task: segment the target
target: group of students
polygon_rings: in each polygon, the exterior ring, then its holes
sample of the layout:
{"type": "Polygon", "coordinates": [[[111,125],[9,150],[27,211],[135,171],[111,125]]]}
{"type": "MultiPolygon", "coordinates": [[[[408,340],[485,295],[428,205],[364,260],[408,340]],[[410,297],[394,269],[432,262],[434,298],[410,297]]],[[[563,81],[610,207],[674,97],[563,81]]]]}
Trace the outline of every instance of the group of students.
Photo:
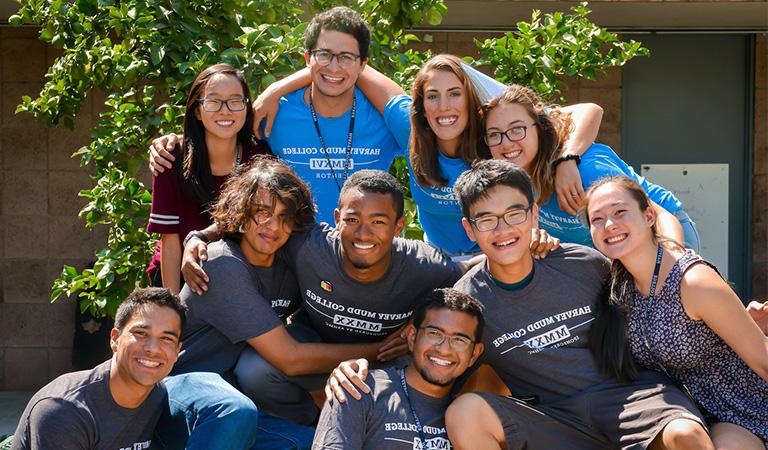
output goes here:
{"type": "Polygon", "coordinates": [[[335,8],[313,17],[305,36],[307,68],[271,85],[253,102],[244,75],[225,63],[209,67],[197,77],[188,96],[183,135],[159,138],[152,147],[153,201],[148,230],[162,235],[148,273],[153,284],[170,289],[139,291],[140,298],[163,297],[163,304],[124,302],[112,334],[114,358],[96,368],[55,380],[32,399],[20,421],[13,448],[279,448],[380,449],[571,448],[768,449],[768,303],[751,302],[747,310],[714,268],[699,257],[697,229],[673,194],[638,175],[607,146],[594,143],[603,110],[592,104],[550,108],[529,87],[501,85],[450,55],[435,55],[419,70],[409,98],[395,82],[366,65],[370,35],[367,24],[350,8],[335,8]],[[411,191],[425,235],[425,242],[398,238],[405,224],[403,187],[386,171],[396,156],[407,155],[411,191]],[[77,415],[63,434],[47,424],[63,414],[77,415]],[[313,394],[325,386],[326,398],[321,411],[313,394]],[[139,406],[148,410],[140,424],[130,412],[139,406]],[[130,341],[135,351],[121,351],[121,341],[130,341]]]}

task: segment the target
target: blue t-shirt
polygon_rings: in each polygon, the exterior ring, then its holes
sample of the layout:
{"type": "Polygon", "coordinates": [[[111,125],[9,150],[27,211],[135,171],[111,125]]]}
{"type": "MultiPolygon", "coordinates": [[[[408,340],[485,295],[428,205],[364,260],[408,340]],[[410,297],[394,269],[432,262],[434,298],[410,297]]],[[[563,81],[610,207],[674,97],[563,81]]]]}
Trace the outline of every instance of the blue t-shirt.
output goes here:
{"type": "MultiPolygon", "coordinates": [[[[410,179],[410,186],[413,199],[416,204],[419,220],[428,241],[435,246],[450,254],[474,253],[479,251],[477,245],[468,238],[461,223],[462,214],[460,206],[453,191],[454,184],[459,175],[470,167],[462,158],[450,158],[438,151],[439,176],[447,181],[447,185],[443,187],[429,186],[422,186],[417,182],[412,170],[409,159],[408,163],[410,179]]],[[[410,97],[402,95],[392,98],[387,105],[385,113],[385,121],[401,146],[408,148],[410,136],[410,106],[412,102],[410,97]]]]}
{"type": "MultiPolygon", "coordinates": [[[[324,153],[314,126],[310,108],[303,98],[305,90],[301,89],[282,98],[272,131],[267,140],[274,154],[283,160],[309,185],[318,209],[317,221],[333,223],[333,212],[338,204],[339,186],[344,184],[344,170],[351,109],[341,116],[333,118],[318,117],[319,127],[327,148],[328,156],[324,153]],[[329,167],[328,159],[332,164],[333,176],[329,167]]],[[[349,169],[349,175],[361,169],[377,169],[387,171],[395,157],[403,154],[403,148],[398,145],[395,138],[385,124],[382,116],[356,87],[355,89],[356,113],[349,169]]]]}
{"type": "MultiPolygon", "coordinates": [[[[640,184],[651,200],[669,212],[674,213],[682,209],[682,204],[670,191],[649,181],[635,172],[633,168],[619,158],[611,148],[605,145],[594,143],[584,154],[578,167],[582,181],[582,185],[585,191],[593,184],[600,179],[612,175],[626,175],[640,184]]],[[[551,235],[558,238],[563,242],[576,243],[594,247],[588,228],[583,225],[580,215],[571,215],[560,209],[556,193],[553,193],[549,200],[539,208],[539,226],[544,229],[551,235]]]]}

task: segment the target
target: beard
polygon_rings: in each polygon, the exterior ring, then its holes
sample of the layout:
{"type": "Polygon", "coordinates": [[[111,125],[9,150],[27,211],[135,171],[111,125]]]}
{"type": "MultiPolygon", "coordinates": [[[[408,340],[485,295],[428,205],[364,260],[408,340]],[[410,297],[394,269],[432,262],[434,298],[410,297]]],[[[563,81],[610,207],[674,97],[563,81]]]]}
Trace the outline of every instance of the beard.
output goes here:
{"type": "Polygon", "coordinates": [[[443,387],[446,387],[452,384],[457,378],[451,378],[444,380],[438,379],[432,376],[427,370],[422,367],[416,367],[419,373],[424,380],[431,384],[443,387]]]}

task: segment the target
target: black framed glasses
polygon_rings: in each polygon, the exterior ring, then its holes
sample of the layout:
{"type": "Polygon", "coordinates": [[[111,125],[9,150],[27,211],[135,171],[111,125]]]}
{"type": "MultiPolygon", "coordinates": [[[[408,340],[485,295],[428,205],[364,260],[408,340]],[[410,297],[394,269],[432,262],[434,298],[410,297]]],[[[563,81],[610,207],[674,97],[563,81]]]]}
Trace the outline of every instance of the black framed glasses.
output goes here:
{"type": "Polygon", "coordinates": [[[492,215],[490,214],[481,216],[474,219],[467,219],[474,225],[478,231],[483,232],[491,231],[497,229],[499,224],[499,218],[503,219],[506,224],[510,226],[516,225],[524,222],[527,218],[528,213],[531,211],[533,205],[530,205],[525,208],[517,208],[511,209],[500,215],[492,215]]]}
{"type": "Polygon", "coordinates": [[[238,112],[243,110],[247,107],[248,100],[245,96],[239,98],[234,98],[226,100],[214,99],[208,99],[204,98],[197,101],[205,112],[219,112],[225,104],[230,112],[238,112]]]}
{"type": "Polygon", "coordinates": [[[419,328],[419,329],[424,331],[425,340],[431,345],[441,345],[447,338],[450,347],[456,351],[464,351],[468,349],[470,345],[474,343],[470,338],[460,335],[450,335],[437,328],[427,326],[419,328]]]}
{"type": "Polygon", "coordinates": [[[361,56],[348,52],[334,53],[326,49],[316,49],[309,52],[314,57],[316,62],[321,66],[329,66],[335,57],[339,66],[346,69],[352,67],[361,56]]]}
{"type": "Polygon", "coordinates": [[[511,142],[516,142],[525,139],[527,133],[527,129],[530,127],[536,126],[536,123],[529,125],[520,125],[514,126],[502,132],[500,131],[495,131],[487,132],[484,136],[485,143],[490,147],[500,145],[505,137],[511,142]]]}

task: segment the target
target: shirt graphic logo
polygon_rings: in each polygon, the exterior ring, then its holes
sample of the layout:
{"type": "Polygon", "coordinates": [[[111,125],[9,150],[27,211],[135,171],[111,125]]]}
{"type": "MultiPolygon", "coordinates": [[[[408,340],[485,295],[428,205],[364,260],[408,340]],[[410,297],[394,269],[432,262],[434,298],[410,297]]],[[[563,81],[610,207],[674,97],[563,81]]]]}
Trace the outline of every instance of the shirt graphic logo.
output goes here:
{"type": "MultiPolygon", "coordinates": [[[[329,170],[328,159],[322,158],[310,158],[310,170],[329,170]]],[[[344,170],[344,167],[347,160],[346,158],[331,158],[330,160],[332,165],[330,166],[335,170],[344,170]]],[[[354,170],[354,166],[355,160],[350,158],[348,170],[354,170]]]]}
{"type": "Polygon", "coordinates": [[[329,293],[333,291],[333,287],[331,283],[330,282],[325,280],[321,280],[320,285],[320,286],[324,291],[329,292],[329,293]]]}

